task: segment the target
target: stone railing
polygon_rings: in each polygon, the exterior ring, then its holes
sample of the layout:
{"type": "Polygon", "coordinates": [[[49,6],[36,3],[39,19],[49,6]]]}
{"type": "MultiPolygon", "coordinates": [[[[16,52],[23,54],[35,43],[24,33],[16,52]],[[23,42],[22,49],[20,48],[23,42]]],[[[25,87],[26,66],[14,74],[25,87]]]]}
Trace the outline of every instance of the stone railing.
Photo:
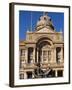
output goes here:
{"type": "Polygon", "coordinates": [[[22,68],[35,68],[39,67],[40,66],[41,68],[52,67],[64,67],[64,63],[40,63],[40,64],[38,67],[38,63],[25,63],[22,68]]]}

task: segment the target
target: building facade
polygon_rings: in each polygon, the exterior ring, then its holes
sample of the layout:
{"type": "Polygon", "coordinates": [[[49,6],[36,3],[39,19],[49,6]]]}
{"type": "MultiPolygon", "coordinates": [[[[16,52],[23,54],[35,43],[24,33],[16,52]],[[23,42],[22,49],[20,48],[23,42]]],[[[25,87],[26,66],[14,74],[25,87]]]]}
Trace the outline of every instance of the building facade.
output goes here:
{"type": "Polygon", "coordinates": [[[56,32],[56,30],[54,28],[51,18],[45,14],[46,15],[41,16],[39,20],[38,19],[37,24],[34,31],[27,31],[26,36],[26,40],[22,41],[21,40],[19,44],[20,56],[20,62],[19,75],[20,79],[36,78],[52,77],[63,77],[64,67],[64,41],[63,37],[62,32],[56,32]]]}

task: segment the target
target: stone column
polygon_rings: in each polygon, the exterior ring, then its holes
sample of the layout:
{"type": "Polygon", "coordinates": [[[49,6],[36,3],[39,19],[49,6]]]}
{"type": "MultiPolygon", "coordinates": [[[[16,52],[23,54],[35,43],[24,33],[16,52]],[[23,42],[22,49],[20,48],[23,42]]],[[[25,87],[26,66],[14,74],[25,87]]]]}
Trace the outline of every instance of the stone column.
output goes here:
{"type": "Polygon", "coordinates": [[[53,63],[54,57],[54,51],[52,47],[51,53],[51,57],[50,62],[53,63]]]}
{"type": "Polygon", "coordinates": [[[41,62],[43,63],[43,49],[42,51],[42,55],[41,59],[42,61],[41,62]]]}
{"type": "Polygon", "coordinates": [[[58,75],[57,74],[57,70],[55,70],[55,74],[56,78],[58,75]]]}
{"type": "Polygon", "coordinates": [[[27,64],[28,62],[28,48],[26,48],[25,53],[25,58],[27,64]]]}
{"type": "Polygon", "coordinates": [[[24,79],[27,79],[27,74],[28,73],[24,72],[24,79]]]}
{"type": "Polygon", "coordinates": [[[19,58],[21,55],[21,50],[19,50],[19,58]]]}
{"type": "Polygon", "coordinates": [[[53,62],[56,63],[56,48],[54,48],[54,52],[53,56],[54,58],[53,57],[53,62]]]}
{"type": "Polygon", "coordinates": [[[33,63],[35,63],[35,46],[33,49],[33,63]]]}
{"type": "Polygon", "coordinates": [[[61,61],[59,62],[63,62],[63,47],[61,47],[61,61]]]}
{"type": "Polygon", "coordinates": [[[63,71],[63,78],[64,76],[64,69],[63,71]]]}
{"type": "Polygon", "coordinates": [[[34,70],[32,73],[32,77],[34,80],[34,70]]]}
{"type": "Polygon", "coordinates": [[[38,62],[38,48],[37,50],[37,64],[38,62]]]}
{"type": "Polygon", "coordinates": [[[47,49],[46,53],[47,51],[47,55],[46,58],[47,56],[47,61],[45,62],[50,63],[48,59],[49,59],[49,58],[48,54],[49,56],[48,52],[49,53],[47,49]]]}

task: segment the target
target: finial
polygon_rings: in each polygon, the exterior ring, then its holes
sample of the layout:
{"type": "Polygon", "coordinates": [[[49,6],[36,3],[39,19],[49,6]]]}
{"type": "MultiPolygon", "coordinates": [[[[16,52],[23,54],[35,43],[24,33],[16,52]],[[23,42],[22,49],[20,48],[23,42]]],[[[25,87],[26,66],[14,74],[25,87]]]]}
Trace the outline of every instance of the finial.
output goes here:
{"type": "Polygon", "coordinates": [[[43,16],[47,16],[48,14],[48,12],[43,12],[43,16]]]}

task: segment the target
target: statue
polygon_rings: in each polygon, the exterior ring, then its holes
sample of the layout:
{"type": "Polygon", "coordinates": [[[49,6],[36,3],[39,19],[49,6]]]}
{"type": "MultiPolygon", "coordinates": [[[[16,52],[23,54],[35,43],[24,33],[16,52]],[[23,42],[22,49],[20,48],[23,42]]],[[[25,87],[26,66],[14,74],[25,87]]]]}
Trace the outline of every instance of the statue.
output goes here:
{"type": "Polygon", "coordinates": [[[34,74],[34,78],[45,78],[49,76],[50,73],[50,71],[52,76],[52,69],[50,67],[45,70],[42,70],[41,67],[40,63],[37,64],[37,69],[34,69],[33,76],[34,74]]]}

